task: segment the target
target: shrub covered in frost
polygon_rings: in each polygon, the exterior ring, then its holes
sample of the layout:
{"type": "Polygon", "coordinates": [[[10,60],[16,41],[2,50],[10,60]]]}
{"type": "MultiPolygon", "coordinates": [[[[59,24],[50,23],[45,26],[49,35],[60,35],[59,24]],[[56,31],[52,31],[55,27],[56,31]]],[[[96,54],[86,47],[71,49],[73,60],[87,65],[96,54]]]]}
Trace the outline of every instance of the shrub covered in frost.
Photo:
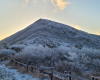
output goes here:
{"type": "MultiPolygon", "coordinates": [[[[28,46],[23,49],[20,53],[21,54],[16,55],[16,59],[20,59],[18,58],[22,59],[19,57],[24,57],[22,58],[26,57],[24,58],[29,61],[29,59],[26,59],[29,57],[30,58],[31,57],[35,59],[36,60],[35,58],[37,58],[38,61],[40,58],[41,62],[43,59],[44,61],[47,60],[51,60],[56,61],[60,59],[62,59],[63,60],[69,58],[66,56],[70,56],[70,55],[68,51],[65,50],[67,49],[59,48],[53,48],[53,49],[46,47],[41,46],[43,45],[35,46],[31,46],[33,45],[29,46],[28,46]]],[[[33,59],[30,59],[30,61],[31,60],[33,59]]],[[[24,60],[23,59],[23,61],[24,61],[24,60]]]]}
{"type": "Polygon", "coordinates": [[[52,48],[52,49],[45,46],[44,48],[42,45],[37,46],[29,45],[30,46],[26,46],[24,49],[23,48],[21,52],[14,57],[15,59],[15,60],[28,64],[33,63],[34,65],[38,64],[44,66],[51,66],[55,68],[55,70],[60,71],[58,72],[62,72],[66,70],[67,71],[72,71],[78,74],[80,74],[84,71],[94,70],[96,71],[100,71],[100,61],[99,63],[100,59],[100,50],[97,50],[85,48],[80,49],[74,48],[70,48],[62,46],[60,46],[56,48],[52,48]]]}
{"type": "MultiPolygon", "coordinates": [[[[23,49],[20,53],[15,56],[15,60],[28,64],[33,63],[34,65],[38,64],[44,66],[49,66],[56,67],[56,71],[57,70],[60,68],[57,68],[58,64],[60,67],[60,65],[64,67],[61,71],[63,71],[64,70],[67,65],[68,68],[67,64],[66,66],[64,66],[63,61],[68,61],[66,62],[70,61],[68,62],[74,61],[74,58],[78,58],[77,57],[76,53],[72,53],[69,51],[68,50],[68,49],[62,46],[61,46],[57,48],[51,48],[53,49],[46,47],[41,46],[43,45],[36,46],[30,45],[32,46],[28,46],[23,49]],[[59,62],[62,62],[62,64],[57,63],[59,62]]],[[[70,65],[68,69],[71,70],[72,70],[70,67],[70,65]]]]}
{"type": "Polygon", "coordinates": [[[92,49],[88,48],[84,48],[80,50],[74,50],[74,51],[78,56],[76,60],[73,60],[76,62],[77,60],[80,64],[85,65],[86,68],[87,66],[86,70],[92,70],[100,72],[100,50],[92,49]]]}
{"type": "Polygon", "coordinates": [[[10,49],[15,50],[17,52],[19,52],[26,46],[22,44],[17,44],[19,45],[14,45],[10,46],[10,49]]]}
{"type": "Polygon", "coordinates": [[[8,49],[1,49],[0,52],[0,57],[3,57],[11,54],[15,54],[16,52],[14,50],[8,49]]]}

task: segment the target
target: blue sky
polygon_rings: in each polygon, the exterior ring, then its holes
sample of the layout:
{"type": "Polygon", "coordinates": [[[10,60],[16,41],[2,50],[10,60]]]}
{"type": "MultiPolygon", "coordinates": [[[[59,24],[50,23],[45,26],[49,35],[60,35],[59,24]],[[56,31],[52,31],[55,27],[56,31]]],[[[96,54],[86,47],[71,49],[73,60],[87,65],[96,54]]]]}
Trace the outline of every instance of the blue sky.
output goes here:
{"type": "Polygon", "coordinates": [[[42,18],[48,19],[59,22],[69,25],[70,25],[78,29],[80,29],[87,32],[95,34],[100,34],[100,4],[100,0],[0,0],[0,39],[2,39],[26,27],[36,21],[37,19],[42,18]]]}

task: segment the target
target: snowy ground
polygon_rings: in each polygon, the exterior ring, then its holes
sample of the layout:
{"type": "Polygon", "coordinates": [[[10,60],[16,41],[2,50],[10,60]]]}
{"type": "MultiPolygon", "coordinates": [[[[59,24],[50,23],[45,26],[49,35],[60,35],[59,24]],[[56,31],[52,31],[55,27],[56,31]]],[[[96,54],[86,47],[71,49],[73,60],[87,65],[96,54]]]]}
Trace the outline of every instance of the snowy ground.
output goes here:
{"type": "Polygon", "coordinates": [[[18,70],[14,69],[9,69],[9,68],[5,66],[5,63],[9,62],[7,61],[2,61],[4,62],[0,62],[0,80],[41,80],[37,78],[35,78],[27,74],[22,74],[16,71],[18,70]]]}
{"type": "MultiPolygon", "coordinates": [[[[5,66],[5,62],[6,63],[9,61],[2,61],[4,62],[0,62],[0,80],[42,80],[38,78],[36,78],[31,76],[27,74],[23,74],[16,71],[18,70],[14,69],[9,69],[9,68],[5,66]]],[[[76,80],[88,80],[86,79],[85,79],[80,77],[76,80]]],[[[49,80],[47,79],[41,79],[43,80],[49,80]]]]}

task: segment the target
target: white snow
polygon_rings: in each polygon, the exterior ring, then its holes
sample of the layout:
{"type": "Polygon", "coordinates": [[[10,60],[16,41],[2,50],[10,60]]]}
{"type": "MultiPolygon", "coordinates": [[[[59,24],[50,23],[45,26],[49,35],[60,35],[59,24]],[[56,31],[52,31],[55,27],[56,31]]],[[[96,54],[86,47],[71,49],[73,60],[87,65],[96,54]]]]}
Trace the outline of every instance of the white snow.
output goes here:
{"type": "Polygon", "coordinates": [[[100,45],[99,47],[100,41],[100,36],[98,36],[86,33],[87,32],[80,31],[71,27],[70,26],[59,23],[52,21],[44,19],[40,19],[38,20],[34,23],[30,25],[26,28],[5,39],[1,41],[0,41],[0,45],[2,46],[1,44],[6,43],[10,44],[8,45],[17,44],[39,44],[46,45],[50,44],[48,45],[53,45],[57,46],[62,45],[66,46],[68,45],[72,46],[72,45],[77,47],[79,48],[83,46],[87,46],[87,47],[96,49],[100,49],[100,45]]]}
{"type": "Polygon", "coordinates": [[[9,69],[9,68],[5,66],[5,62],[6,63],[9,61],[2,61],[4,62],[0,62],[0,80],[41,80],[37,78],[35,78],[27,74],[23,74],[16,71],[18,70],[14,69],[9,69]]]}

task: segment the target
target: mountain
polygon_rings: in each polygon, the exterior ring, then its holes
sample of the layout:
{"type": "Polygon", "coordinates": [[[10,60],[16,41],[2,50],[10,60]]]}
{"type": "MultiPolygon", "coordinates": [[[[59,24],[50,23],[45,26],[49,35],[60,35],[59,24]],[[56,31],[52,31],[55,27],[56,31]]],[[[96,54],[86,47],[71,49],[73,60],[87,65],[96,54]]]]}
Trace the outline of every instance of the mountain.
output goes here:
{"type": "Polygon", "coordinates": [[[87,33],[86,32],[75,29],[67,25],[61,24],[63,23],[59,23],[49,20],[44,19],[41,19],[37,20],[37,21],[26,28],[16,33],[5,39],[1,41],[0,40],[0,44],[7,43],[11,45],[16,44],[41,44],[45,46],[54,47],[56,47],[62,45],[69,46],[67,45],[71,46],[74,46],[78,48],[87,47],[91,48],[100,49],[100,36],[95,35],[87,33]]]}

